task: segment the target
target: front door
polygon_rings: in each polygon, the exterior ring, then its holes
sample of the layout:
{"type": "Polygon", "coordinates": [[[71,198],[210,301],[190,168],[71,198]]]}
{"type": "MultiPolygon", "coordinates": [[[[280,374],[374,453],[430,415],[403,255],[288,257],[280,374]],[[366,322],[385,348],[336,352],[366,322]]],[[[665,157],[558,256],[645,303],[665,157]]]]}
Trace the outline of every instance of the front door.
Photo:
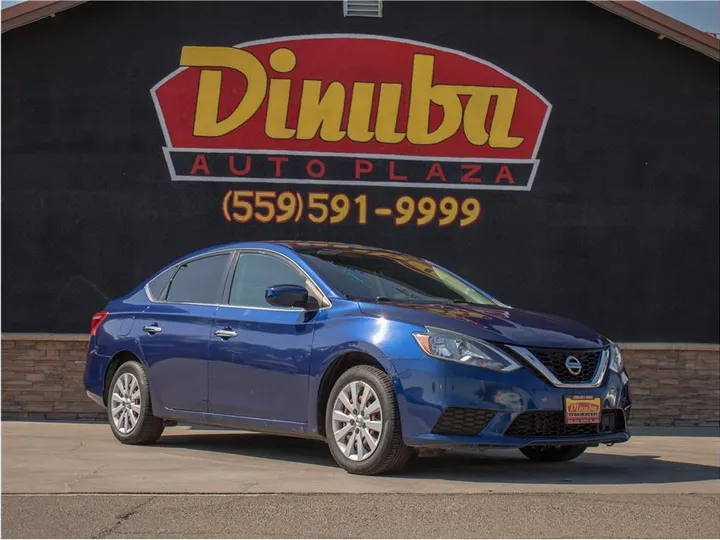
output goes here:
{"type": "Polygon", "coordinates": [[[142,353],[149,367],[149,379],[154,396],[158,396],[161,405],[169,409],[198,412],[208,412],[208,369],[210,338],[213,321],[231,258],[230,252],[191,260],[179,267],[162,296],[145,310],[137,326],[142,353]]]}
{"type": "Polygon", "coordinates": [[[217,310],[210,342],[210,402],[209,409],[210,413],[291,422],[307,422],[309,364],[313,337],[315,312],[297,308],[278,308],[266,303],[265,292],[268,287],[283,284],[301,285],[312,291],[310,282],[299,269],[282,257],[266,252],[240,252],[229,292],[228,306],[221,306],[217,310]]]}

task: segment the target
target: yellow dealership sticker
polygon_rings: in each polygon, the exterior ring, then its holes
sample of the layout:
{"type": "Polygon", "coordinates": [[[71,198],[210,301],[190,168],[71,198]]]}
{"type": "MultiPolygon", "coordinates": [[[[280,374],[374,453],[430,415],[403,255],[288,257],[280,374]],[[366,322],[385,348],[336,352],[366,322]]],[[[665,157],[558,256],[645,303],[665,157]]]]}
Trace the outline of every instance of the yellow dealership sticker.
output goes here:
{"type": "Polygon", "coordinates": [[[565,400],[565,424],[585,424],[600,423],[601,419],[601,401],[600,397],[584,396],[568,396],[565,400]]]}

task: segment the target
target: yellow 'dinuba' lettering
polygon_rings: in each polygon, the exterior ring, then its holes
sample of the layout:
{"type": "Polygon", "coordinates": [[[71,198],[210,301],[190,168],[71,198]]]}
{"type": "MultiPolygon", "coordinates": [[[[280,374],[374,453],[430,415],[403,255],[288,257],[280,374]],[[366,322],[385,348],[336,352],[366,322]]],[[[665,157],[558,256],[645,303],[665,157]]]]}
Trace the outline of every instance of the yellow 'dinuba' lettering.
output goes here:
{"type": "Polygon", "coordinates": [[[480,87],[466,86],[468,87],[456,87],[458,94],[469,94],[470,97],[466,106],[463,121],[463,129],[468,140],[474,145],[481,146],[489,142],[489,146],[495,148],[515,148],[523,142],[524,138],[510,136],[509,132],[514,113],[518,90],[514,88],[480,87]],[[488,134],[485,127],[490,107],[491,99],[494,95],[496,99],[494,114],[490,127],[490,133],[488,134]]]}
{"type": "Polygon", "coordinates": [[[349,139],[355,142],[368,142],[373,138],[374,134],[370,129],[370,123],[373,101],[374,90],[375,84],[366,82],[355,82],[353,88],[349,114],[347,134],[349,139]]]}
{"type": "Polygon", "coordinates": [[[511,124],[514,114],[516,101],[518,93],[518,88],[494,88],[494,93],[497,97],[495,111],[490,130],[489,145],[495,148],[517,148],[523,141],[524,137],[514,137],[509,135],[511,124]]]}
{"type": "Polygon", "coordinates": [[[489,110],[492,93],[492,89],[484,87],[467,87],[471,96],[466,104],[463,121],[463,129],[467,139],[472,145],[482,146],[488,142],[489,136],[485,128],[487,116],[489,110]]]}
{"type": "Polygon", "coordinates": [[[458,94],[470,95],[464,114],[463,123],[464,132],[468,140],[474,145],[481,146],[489,142],[489,146],[496,148],[515,148],[523,142],[524,138],[510,136],[509,132],[514,113],[518,89],[510,88],[459,86],[455,88],[458,94]],[[494,95],[496,99],[494,114],[490,127],[490,134],[486,130],[486,123],[491,104],[491,99],[494,95]]]}
{"type": "MultiPolygon", "coordinates": [[[[270,81],[263,65],[251,52],[231,47],[203,47],[187,46],[182,49],[180,66],[201,67],[193,133],[197,137],[219,137],[237,129],[256,114],[267,95],[266,135],[273,139],[288,139],[311,140],[319,134],[323,141],[335,142],[347,137],[354,142],[370,142],[373,138],[381,143],[397,144],[405,139],[415,145],[433,145],[449,139],[462,127],[467,141],[476,146],[488,145],[494,148],[517,148],[525,138],[509,135],[518,95],[518,88],[511,88],[433,84],[435,56],[424,54],[414,54],[407,126],[407,133],[396,131],[403,84],[380,82],[375,129],[374,133],[370,127],[376,82],[357,82],[353,84],[348,117],[347,133],[341,129],[345,108],[345,88],[341,82],[333,81],[321,95],[322,80],[303,80],[296,130],[287,126],[291,85],[290,79],[270,77],[270,81]],[[247,90],[234,110],[224,119],[218,119],[223,73],[217,68],[229,68],[239,71],[247,80],[247,90]],[[434,131],[430,131],[430,110],[432,103],[442,109],[442,121],[434,131]],[[494,112],[489,127],[487,121],[494,98],[494,112]],[[460,96],[470,96],[464,107],[460,96]]],[[[288,73],[295,68],[298,59],[290,49],[281,46],[268,57],[270,66],[276,73],[288,73]]]]}
{"type": "Polygon", "coordinates": [[[423,145],[437,144],[449,138],[457,132],[463,120],[462,104],[457,93],[456,87],[445,85],[433,85],[434,56],[417,54],[414,57],[407,134],[408,141],[414,144],[423,145]],[[429,132],[430,110],[431,102],[443,108],[443,118],[439,127],[433,133],[429,132]]]}
{"type": "Polygon", "coordinates": [[[509,136],[509,132],[514,114],[518,90],[514,88],[504,88],[471,86],[433,85],[434,56],[417,54],[414,58],[407,136],[411,143],[422,145],[438,144],[454,135],[462,124],[466,136],[473,145],[481,146],[489,142],[489,146],[496,148],[517,148],[525,138],[509,136]],[[439,127],[433,132],[429,133],[429,116],[431,102],[443,108],[443,118],[439,127]],[[486,132],[485,127],[492,95],[497,97],[494,115],[490,127],[490,134],[486,132]],[[470,95],[464,114],[459,95],[470,95]]]}
{"type": "Polygon", "coordinates": [[[260,61],[247,51],[230,47],[202,47],[189,46],[183,47],[180,60],[180,66],[208,68],[231,68],[239,71],[246,76],[248,83],[247,91],[234,111],[222,121],[218,119],[222,72],[210,69],[201,69],[200,76],[193,134],[197,136],[216,137],[224,135],[240,126],[255,114],[265,98],[267,85],[267,77],[263,66],[260,61]]]}
{"type": "MultiPolygon", "coordinates": [[[[295,134],[295,129],[287,128],[287,117],[289,106],[291,81],[287,79],[272,79],[270,81],[267,114],[265,122],[265,131],[269,138],[276,139],[291,139],[295,134]]],[[[272,52],[269,58],[270,65],[276,72],[285,73],[292,71],[296,64],[296,58],[293,52],[286,48],[280,48],[272,52]]]]}
{"type": "Polygon", "coordinates": [[[295,129],[286,127],[290,96],[290,85],[291,81],[286,79],[270,79],[267,113],[265,124],[265,131],[268,136],[273,139],[291,139],[295,134],[295,129]]]}
{"type": "Polygon", "coordinates": [[[405,134],[396,132],[397,122],[402,89],[402,85],[397,83],[382,83],[380,86],[380,92],[376,125],[376,140],[381,143],[388,143],[393,144],[401,142],[405,138],[405,134]]]}
{"type": "Polygon", "coordinates": [[[322,82],[317,80],[305,80],[303,84],[297,130],[297,140],[312,140],[319,131],[321,140],[331,142],[340,141],[345,135],[345,131],[340,129],[342,121],[345,101],[345,90],[341,82],[332,82],[321,97],[321,88],[322,82]]]}

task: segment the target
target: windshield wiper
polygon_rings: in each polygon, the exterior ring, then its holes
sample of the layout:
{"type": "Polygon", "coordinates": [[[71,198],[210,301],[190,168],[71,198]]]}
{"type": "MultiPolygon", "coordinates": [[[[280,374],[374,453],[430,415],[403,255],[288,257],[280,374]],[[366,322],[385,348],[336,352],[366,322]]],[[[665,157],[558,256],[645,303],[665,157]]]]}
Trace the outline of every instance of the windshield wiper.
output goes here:
{"type": "Polygon", "coordinates": [[[461,300],[452,300],[445,298],[400,298],[394,298],[380,295],[375,297],[358,297],[349,295],[345,295],[346,299],[354,301],[372,301],[380,303],[405,302],[410,303],[472,303],[472,302],[461,300]]]}
{"type": "Polygon", "coordinates": [[[353,301],[364,302],[374,302],[372,301],[381,302],[392,302],[394,299],[387,297],[383,296],[371,297],[361,297],[349,295],[344,295],[345,299],[353,301]]]}

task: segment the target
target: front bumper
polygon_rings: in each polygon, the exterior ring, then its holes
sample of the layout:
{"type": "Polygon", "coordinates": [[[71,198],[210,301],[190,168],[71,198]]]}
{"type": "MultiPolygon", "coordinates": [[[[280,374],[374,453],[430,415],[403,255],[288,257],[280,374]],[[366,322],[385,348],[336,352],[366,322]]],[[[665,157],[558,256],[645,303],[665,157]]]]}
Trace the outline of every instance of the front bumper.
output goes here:
{"type": "Polygon", "coordinates": [[[500,373],[427,357],[394,361],[397,394],[405,445],[419,447],[447,447],[469,445],[479,446],[522,447],[532,445],[559,445],[582,444],[590,446],[606,443],[619,443],[629,440],[630,434],[627,427],[631,404],[628,379],[625,373],[620,375],[608,369],[600,386],[593,388],[558,388],[527,367],[512,373],[500,373]],[[564,421],[564,397],[577,395],[600,397],[604,417],[600,425],[565,426],[564,421]]]}
{"type": "Polygon", "coordinates": [[[86,394],[88,397],[90,399],[97,404],[106,409],[106,405],[103,401],[103,397],[89,390],[86,390],[86,394]]]}

